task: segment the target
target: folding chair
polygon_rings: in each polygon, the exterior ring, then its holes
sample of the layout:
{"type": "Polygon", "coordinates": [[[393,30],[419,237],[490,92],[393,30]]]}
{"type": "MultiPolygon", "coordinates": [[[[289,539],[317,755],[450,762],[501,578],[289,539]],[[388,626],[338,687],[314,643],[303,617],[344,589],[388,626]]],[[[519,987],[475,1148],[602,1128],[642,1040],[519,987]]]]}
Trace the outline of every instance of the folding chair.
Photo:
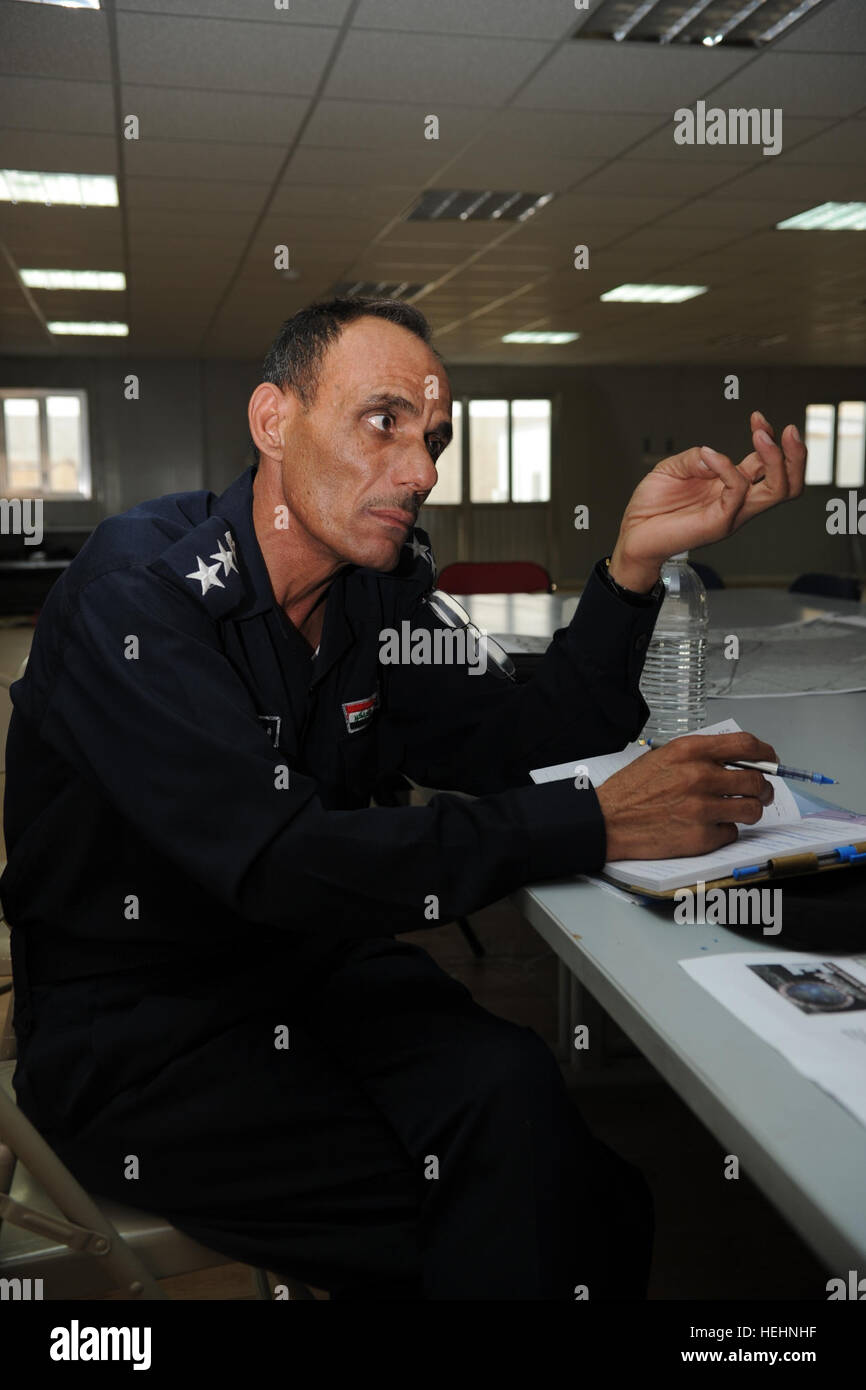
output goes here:
{"type": "MultiPolygon", "coordinates": [[[[181,1232],[161,1216],[88,1194],[19,1108],[14,1095],[15,1041],[12,1023],[12,992],[6,1021],[0,1040],[0,1279],[12,1280],[13,1297],[31,1296],[37,1287],[46,1299],[87,1299],[120,1289],[130,1300],[155,1300],[167,1297],[158,1280],[237,1262],[232,1257],[207,1248],[181,1232]]],[[[8,928],[4,921],[0,927],[0,974],[11,974],[8,928]]],[[[315,1299],[308,1286],[279,1274],[292,1299],[315,1299]]],[[[272,1298],[265,1270],[253,1270],[257,1298],[272,1298]]]]}

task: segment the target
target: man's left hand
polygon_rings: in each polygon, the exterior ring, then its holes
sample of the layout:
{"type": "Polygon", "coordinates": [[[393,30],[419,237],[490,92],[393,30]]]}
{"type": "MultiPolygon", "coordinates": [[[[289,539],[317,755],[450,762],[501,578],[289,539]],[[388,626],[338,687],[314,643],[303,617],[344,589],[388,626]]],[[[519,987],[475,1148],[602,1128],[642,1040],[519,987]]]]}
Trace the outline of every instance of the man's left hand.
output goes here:
{"type": "Polygon", "coordinates": [[[722,540],[755,516],[784,501],[800,496],[803,490],[807,451],[794,424],[786,426],[777,445],[772,427],[758,410],[750,417],[754,450],[736,466],[725,456],[705,446],[694,447],[661,461],[637,487],[624,513],[617,542],[610,561],[610,574],[623,587],[641,592],[650,590],[659,577],[661,565],[673,554],[722,540]]]}

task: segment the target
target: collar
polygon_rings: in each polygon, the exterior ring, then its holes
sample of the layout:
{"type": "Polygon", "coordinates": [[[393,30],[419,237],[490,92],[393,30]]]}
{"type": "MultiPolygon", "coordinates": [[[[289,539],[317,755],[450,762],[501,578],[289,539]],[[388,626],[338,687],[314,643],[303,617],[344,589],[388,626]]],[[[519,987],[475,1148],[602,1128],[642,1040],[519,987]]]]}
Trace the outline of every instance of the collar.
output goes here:
{"type": "Polygon", "coordinates": [[[253,484],[256,468],[252,465],[232,483],[217,500],[212,513],[225,520],[233,532],[245,590],[244,596],[237,604],[233,614],[239,617],[250,617],[269,611],[276,603],[270,577],[257,538],[253,521],[253,484]]]}
{"type": "MultiPolygon", "coordinates": [[[[404,602],[415,600],[433,587],[437,571],[428,534],[418,527],[412,529],[402,549],[398,563],[393,570],[385,572],[352,565],[339,572],[329,589],[323,633],[314,667],[314,680],[319,680],[354,640],[358,630],[379,607],[371,602],[374,592],[400,585],[404,602]]],[[[257,465],[251,465],[216,499],[212,513],[226,522],[234,536],[244,592],[232,610],[232,617],[245,618],[263,614],[278,607],[269,575],[255,531],[253,519],[253,486],[257,465]]]]}

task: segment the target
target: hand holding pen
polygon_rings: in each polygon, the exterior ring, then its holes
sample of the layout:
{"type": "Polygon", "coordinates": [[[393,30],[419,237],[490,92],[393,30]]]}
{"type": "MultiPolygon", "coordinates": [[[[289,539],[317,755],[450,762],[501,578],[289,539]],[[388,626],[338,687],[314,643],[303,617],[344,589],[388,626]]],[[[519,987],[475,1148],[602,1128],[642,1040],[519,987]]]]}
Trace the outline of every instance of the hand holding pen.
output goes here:
{"type": "MultiPolygon", "coordinates": [[[[786,779],[803,781],[819,784],[836,784],[836,779],[821,774],[787,766],[778,762],[737,760],[726,765],[732,767],[756,770],[771,776],[776,776],[786,779]]],[[[637,742],[651,749],[656,749],[666,746],[666,743],[649,738],[642,738],[637,742]]]]}

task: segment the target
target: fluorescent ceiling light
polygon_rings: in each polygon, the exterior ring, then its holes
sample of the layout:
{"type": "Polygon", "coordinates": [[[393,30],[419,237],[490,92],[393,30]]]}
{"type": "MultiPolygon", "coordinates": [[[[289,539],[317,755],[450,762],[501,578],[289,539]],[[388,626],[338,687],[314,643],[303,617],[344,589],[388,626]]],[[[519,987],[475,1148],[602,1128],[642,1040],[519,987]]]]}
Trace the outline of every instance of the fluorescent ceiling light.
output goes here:
{"type": "Polygon", "coordinates": [[[626,38],[633,28],[635,28],[654,7],[656,0],[643,0],[626,22],[613,32],[613,37],[615,41],[619,42],[626,38]]]}
{"type": "Polygon", "coordinates": [[[769,43],[792,24],[813,9],[822,0],[803,0],[784,16],[758,37],[758,42],[769,43]]]}
{"type": "Polygon", "coordinates": [[[669,303],[677,303],[699,296],[707,291],[708,286],[689,285],[628,284],[623,284],[601,295],[600,300],[610,302],[669,303]]]}
{"type": "MultiPolygon", "coordinates": [[[[717,28],[712,39],[714,44],[724,39],[726,35],[736,28],[748,18],[763,4],[766,0],[748,0],[748,2],[721,24],[717,28]]],[[[707,44],[707,38],[702,41],[707,44]]]]}
{"type": "Polygon", "coordinates": [[[48,328],[52,334],[60,335],[103,336],[128,336],[129,331],[128,324],[121,322],[103,322],[93,321],[85,322],[63,321],[49,321],[48,328]]]}
{"type": "Polygon", "coordinates": [[[0,202],[25,203],[42,203],[48,205],[76,205],[84,207],[118,206],[117,182],[114,176],[0,169],[0,202]]]}
{"type": "Polygon", "coordinates": [[[93,10],[100,10],[100,0],[29,0],[30,3],[52,4],[69,8],[77,8],[93,10]]]}
{"type": "Polygon", "coordinates": [[[125,275],[121,272],[83,270],[21,269],[20,274],[24,284],[31,288],[51,290],[82,290],[117,291],[126,289],[125,275]]]}
{"type": "Polygon", "coordinates": [[[503,336],[502,341],[509,343],[550,344],[561,344],[573,342],[579,338],[581,334],[574,332],[513,332],[503,336]]]}
{"type": "Polygon", "coordinates": [[[866,230],[866,202],[827,202],[776,224],[776,229],[814,230],[866,230]]]}
{"type": "Polygon", "coordinates": [[[670,42],[709,6],[712,0],[696,0],[693,4],[684,11],[679,17],[660,37],[659,42],[664,45],[670,42]]]}

